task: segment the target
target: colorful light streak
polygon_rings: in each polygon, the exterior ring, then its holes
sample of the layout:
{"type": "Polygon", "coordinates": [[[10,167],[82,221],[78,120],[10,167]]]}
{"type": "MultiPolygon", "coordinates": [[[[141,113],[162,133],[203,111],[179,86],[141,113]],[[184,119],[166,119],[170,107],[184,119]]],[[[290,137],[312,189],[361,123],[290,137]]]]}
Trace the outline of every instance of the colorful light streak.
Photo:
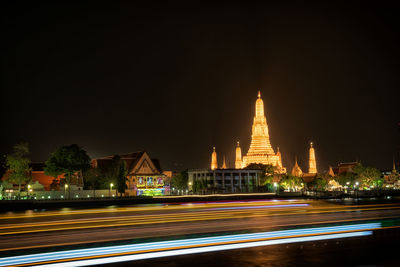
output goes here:
{"type": "Polygon", "coordinates": [[[214,210],[235,210],[248,209],[252,209],[271,208],[276,208],[295,207],[302,207],[309,206],[309,204],[288,204],[284,205],[276,205],[270,206],[272,205],[254,206],[236,207],[220,207],[218,208],[204,209],[209,211],[214,210]]]}
{"type": "Polygon", "coordinates": [[[306,237],[282,239],[265,241],[223,245],[208,247],[204,247],[185,249],[167,251],[146,253],[123,256],[112,257],[96,259],[82,260],[70,262],[65,262],[50,264],[46,264],[41,266],[55,266],[64,267],[87,266],[102,264],[106,264],[129,261],[141,260],[172,256],[176,256],[200,253],[215,252],[219,251],[263,246],[291,243],[315,241],[332,239],[354,237],[372,235],[372,231],[364,231],[360,232],[356,232],[339,234],[324,235],[306,237]]]}
{"type": "Polygon", "coordinates": [[[60,266],[81,266],[152,258],[206,252],[261,246],[287,243],[300,242],[357,236],[370,235],[373,229],[381,228],[381,223],[367,223],[365,224],[360,224],[337,226],[299,229],[256,233],[197,238],[126,245],[113,246],[85,249],[81,249],[46,253],[0,258],[0,266],[37,263],[38,264],[53,261],[83,259],[79,261],[56,263],[60,266]],[[109,257],[115,255],[111,258],[93,259],[88,260],[81,258],[90,257],[109,257]],[[130,255],[118,256],[115,254],[126,254],[135,253],[135,255],[130,255]]]}

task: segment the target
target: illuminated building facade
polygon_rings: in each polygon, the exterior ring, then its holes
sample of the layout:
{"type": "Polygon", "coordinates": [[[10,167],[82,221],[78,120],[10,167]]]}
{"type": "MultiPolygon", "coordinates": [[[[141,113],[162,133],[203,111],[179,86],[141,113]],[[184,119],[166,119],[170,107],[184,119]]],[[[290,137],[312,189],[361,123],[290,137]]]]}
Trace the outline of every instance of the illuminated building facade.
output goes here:
{"type": "Polygon", "coordinates": [[[280,152],[275,153],[271,145],[269,135],[269,131],[266,118],[264,114],[264,104],[261,98],[261,94],[262,93],[258,92],[258,98],[255,105],[255,115],[253,121],[251,140],[250,148],[245,156],[243,156],[242,163],[242,169],[252,163],[259,163],[267,165],[272,165],[277,167],[278,171],[282,173],[286,172],[286,169],[283,167],[280,152]]]}
{"type": "MultiPolygon", "coordinates": [[[[125,195],[164,195],[169,193],[169,185],[164,184],[167,177],[162,171],[158,159],[151,159],[146,152],[137,152],[123,155],[119,155],[120,159],[125,161],[128,170],[127,181],[127,188],[125,195]]],[[[92,160],[92,167],[99,168],[106,170],[112,162],[114,156],[109,156],[92,160]]]]}
{"type": "Polygon", "coordinates": [[[260,178],[262,174],[262,170],[236,169],[217,169],[213,170],[207,169],[209,170],[192,170],[188,171],[188,183],[190,192],[193,189],[192,186],[196,180],[201,180],[205,182],[206,186],[205,191],[209,193],[229,193],[252,192],[257,191],[257,187],[261,186],[260,182],[260,178]]]}

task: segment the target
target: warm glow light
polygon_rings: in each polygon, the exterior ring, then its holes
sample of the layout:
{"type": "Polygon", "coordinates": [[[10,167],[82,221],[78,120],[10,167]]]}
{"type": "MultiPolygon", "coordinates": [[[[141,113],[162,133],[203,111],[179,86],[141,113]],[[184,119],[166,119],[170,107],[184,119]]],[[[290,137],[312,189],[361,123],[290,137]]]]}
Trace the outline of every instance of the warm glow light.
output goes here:
{"type": "Polygon", "coordinates": [[[215,147],[213,147],[213,150],[211,160],[211,170],[214,170],[218,168],[217,157],[217,155],[215,147]]]}
{"type": "Polygon", "coordinates": [[[313,142],[310,143],[309,156],[309,173],[312,174],[316,174],[317,172],[316,160],[315,155],[315,151],[313,147],[313,142]]]}
{"type": "Polygon", "coordinates": [[[280,151],[279,153],[275,153],[271,145],[269,137],[269,132],[265,114],[264,113],[264,106],[262,98],[260,92],[256,101],[255,110],[255,115],[253,121],[251,141],[250,147],[247,154],[242,159],[242,167],[246,167],[248,165],[252,163],[261,163],[261,164],[277,166],[279,172],[283,173],[287,171],[282,165],[280,151]]]}

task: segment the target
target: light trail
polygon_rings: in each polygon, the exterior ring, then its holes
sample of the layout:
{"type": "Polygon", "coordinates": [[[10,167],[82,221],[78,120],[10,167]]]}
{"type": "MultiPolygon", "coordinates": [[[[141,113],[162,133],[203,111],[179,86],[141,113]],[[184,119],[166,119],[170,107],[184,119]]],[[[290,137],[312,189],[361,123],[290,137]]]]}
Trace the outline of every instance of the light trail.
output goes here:
{"type": "Polygon", "coordinates": [[[204,248],[204,247],[184,249],[167,251],[138,254],[123,256],[110,257],[95,259],[80,260],[71,262],[64,262],[41,265],[44,266],[73,267],[78,266],[87,266],[103,264],[122,262],[140,260],[174,256],[221,251],[226,250],[249,248],[253,247],[284,244],[289,243],[305,242],[325,240],[341,238],[356,237],[372,235],[372,231],[363,231],[361,232],[347,233],[315,236],[275,240],[252,242],[241,244],[231,244],[208,247],[204,248]]]}
{"type": "Polygon", "coordinates": [[[382,228],[380,223],[366,223],[364,224],[358,224],[339,226],[299,229],[279,231],[245,234],[186,239],[169,241],[154,242],[138,244],[102,247],[96,248],[71,250],[65,251],[44,253],[12,257],[0,258],[0,266],[41,264],[72,260],[82,260],[72,262],[64,266],[82,266],[101,263],[94,263],[92,259],[88,261],[88,258],[99,257],[122,256],[124,254],[136,254],[126,258],[126,255],[117,259],[117,257],[112,258],[113,262],[140,259],[151,257],[151,251],[154,257],[160,256],[160,250],[164,252],[165,256],[180,255],[191,253],[197,253],[211,251],[259,246],[284,243],[299,242],[356,236],[367,235],[372,234],[371,230],[382,228]],[[145,253],[146,255],[140,254],[145,253]]]}
{"type": "MultiPolygon", "coordinates": [[[[186,203],[168,203],[160,205],[148,207],[142,207],[138,206],[134,207],[123,207],[103,209],[97,209],[75,210],[63,210],[55,212],[44,211],[27,214],[0,215],[0,220],[12,219],[27,218],[38,217],[61,216],[75,215],[94,214],[106,213],[127,212],[151,211],[170,210],[181,210],[197,208],[201,208],[201,206],[208,207],[224,205],[229,204],[224,201],[219,202],[215,201],[209,204],[206,202],[202,202],[196,206],[191,206],[186,203]]],[[[274,205],[278,202],[305,202],[302,200],[262,200],[261,202],[268,204],[274,205]]],[[[249,201],[234,201],[230,202],[231,204],[242,205],[251,205],[255,202],[259,202],[259,200],[251,200],[249,201]]]]}
{"type": "MultiPolygon", "coordinates": [[[[119,221],[131,220],[133,219],[137,220],[152,219],[156,219],[161,217],[164,219],[170,217],[180,217],[190,215],[188,216],[193,216],[193,212],[188,213],[178,213],[168,214],[146,215],[117,216],[112,217],[100,218],[93,219],[89,218],[78,219],[74,219],[58,221],[52,221],[44,223],[23,223],[9,224],[1,226],[0,225],[0,229],[10,229],[31,227],[68,224],[74,223],[75,224],[94,223],[112,221],[112,222],[119,221]]],[[[196,216],[209,215],[216,215],[207,211],[221,210],[230,209],[234,210],[247,209],[254,209],[277,208],[302,207],[309,206],[309,204],[287,204],[285,205],[263,206],[256,206],[234,207],[204,209],[196,212],[196,216]]]]}
{"type": "Polygon", "coordinates": [[[306,207],[310,205],[308,204],[286,204],[288,205],[283,205],[265,206],[255,206],[237,207],[224,207],[205,209],[209,211],[218,210],[232,210],[251,209],[256,209],[273,208],[292,207],[306,207]]]}
{"type": "MultiPolygon", "coordinates": [[[[101,224],[103,220],[102,218],[96,219],[93,222],[98,224],[78,225],[82,222],[77,221],[77,223],[69,223],[65,226],[56,228],[30,229],[7,232],[7,231],[0,232],[0,236],[10,235],[53,231],[74,230],[93,228],[115,227],[139,225],[183,222],[210,220],[219,220],[230,219],[247,218],[266,217],[271,215],[275,216],[292,215],[334,213],[346,211],[362,211],[388,209],[399,209],[400,207],[383,207],[363,208],[355,209],[351,208],[320,210],[307,210],[303,212],[298,212],[292,213],[283,208],[284,213],[274,213],[268,214],[259,209],[252,213],[247,213],[246,211],[236,210],[231,210],[228,212],[220,211],[188,213],[151,215],[150,216],[144,215],[136,216],[136,218],[129,217],[129,218],[117,220],[107,219],[113,223],[101,224]]],[[[49,223],[38,223],[35,227],[47,226],[49,223]]],[[[52,224],[56,226],[65,224],[64,221],[52,224]]],[[[16,223],[15,228],[20,228],[16,223]]],[[[6,225],[2,227],[11,228],[6,225]]],[[[86,221],[87,224],[92,221],[86,221]]]]}
{"type": "MultiPolygon", "coordinates": [[[[0,220],[17,219],[31,218],[38,217],[49,217],[54,216],[58,217],[62,216],[79,215],[86,215],[108,213],[136,212],[163,211],[169,211],[193,209],[192,211],[201,210],[202,206],[205,208],[211,208],[214,204],[215,207],[224,206],[223,202],[218,202],[221,204],[215,204],[213,201],[212,204],[208,204],[204,203],[197,205],[192,206],[187,203],[183,203],[180,205],[170,205],[147,207],[127,207],[121,208],[99,209],[80,210],[70,211],[65,211],[51,212],[47,211],[41,212],[34,212],[30,214],[26,214],[0,215],[0,220]]],[[[342,210],[347,209],[354,209],[370,207],[382,207],[382,209],[388,208],[397,204],[374,204],[372,205],[361,205],[343,206],[342,210]]],[[[270,200],[266,201],[264,200],[263,202],[274,205],[274,203],[279,204],[279,202],[294,202],[313,203],[312,201],[292,200],[270,200]]],[[[245,202],[241,201],[235,205],[246,206],[251,206],[253,202],[258,202],[258,200],[254,201],[249,201],[245,202]]],[[[338,209],[338,206],[330,206],[326,207],[313,207],[319,209],[338,209]]]]}
{"type": "MultiPolygon", "coordinates": [[[[303,223],[302,222],[302,226],[313,225],[331,224],[346,223],[360,221],[373,221],[398,218],[398,216],[389,216],[385,217],[379,216],[380,217],[357,218],[342,220],[318,221],[303,223]]],[[[28,249],[40,248],[53,247],[57,246],[58,247],[74,245],[88,244],[88,241],[82,241],[78,242],[70,242],[51,244],[41,245],[37,245],[21,247],[17,247],[1,248],[0,251],[6,251],[28,249]]],[[[108,242],[125,241],[132,240],[132,238],[110,238],[112,239],[93,240],[89,243],[94,243],[99,242],[103,243],[108,242]]],[[[295,227],[299,225],[298,223],[290,223],[288,224],[282,224],[274,225],[274,227],[280,228],[291,227],[295,227]]],[[[265,226],[260,226],[254,227],[251,228],[255,229],[260,228],[265,230],[265,226]]],[[[385,227],[385,229],[390,228],[399,228],[400,226],[393,227],[385,227]]]]}

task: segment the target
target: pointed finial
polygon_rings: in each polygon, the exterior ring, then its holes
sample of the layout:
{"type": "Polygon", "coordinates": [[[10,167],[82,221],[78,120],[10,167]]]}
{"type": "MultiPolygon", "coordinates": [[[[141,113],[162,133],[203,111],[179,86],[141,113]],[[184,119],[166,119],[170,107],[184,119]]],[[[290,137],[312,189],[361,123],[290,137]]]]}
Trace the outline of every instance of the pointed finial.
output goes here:
{"type": "Polygon", "coordinates": [[[240,146],[239,141],[237,141],[237,146],[240,146]]]}
{"type": "Polygon", "coordinates": [[[310,146],[312,149],[313,145],[313,142],[310,142],[310,146]]]}
{"type": "Polygon", "coordinates": [[[394,156],[393,158],[393,171],[396,171],[396,168],[394,156]]]}
{"type": "Polygon", "coordinates": [[[295,165],[298,165],[297,160],[297,154],[295,157],[295,165]]]}
{"type": "Polygon", "coordinates": [[[213,147],[213,151],[215,152],[215,147],[213,147]]]}
{"type": "Polygon", "coordinates": [[[277,147],[277,152],[280,152],[279,147],[277,147]]]}
{"type": "Polygon", "coordinates": [[[225,155],[223,155],[223,162],[222,169],[226,169],[227,168],[226,164],[225,155]]]}
{"type": "Polygon", "coordinates": [[[258,98],[261,98],[261,94],[259,90],[258,93],[258,98]]]}

